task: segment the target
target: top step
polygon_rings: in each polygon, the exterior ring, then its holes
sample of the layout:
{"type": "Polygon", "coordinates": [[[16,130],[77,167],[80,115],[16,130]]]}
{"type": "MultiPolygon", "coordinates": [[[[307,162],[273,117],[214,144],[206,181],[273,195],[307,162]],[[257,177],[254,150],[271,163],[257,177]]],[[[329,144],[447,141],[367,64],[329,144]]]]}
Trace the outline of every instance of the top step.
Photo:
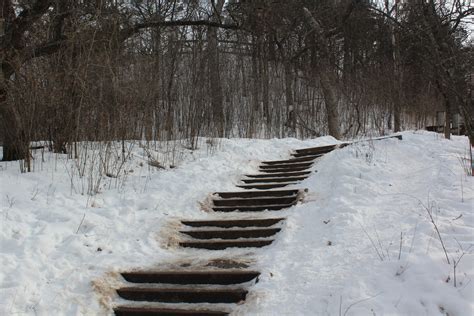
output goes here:
{"type": "Polygon", "coordinates": [[[321,155],[329,152],[335,149],[337,145],[330,145],[326,146],[314,147],[311,148],[297,149],[293,155],[293,156],[298,157],[312,155],[321,155]]]}

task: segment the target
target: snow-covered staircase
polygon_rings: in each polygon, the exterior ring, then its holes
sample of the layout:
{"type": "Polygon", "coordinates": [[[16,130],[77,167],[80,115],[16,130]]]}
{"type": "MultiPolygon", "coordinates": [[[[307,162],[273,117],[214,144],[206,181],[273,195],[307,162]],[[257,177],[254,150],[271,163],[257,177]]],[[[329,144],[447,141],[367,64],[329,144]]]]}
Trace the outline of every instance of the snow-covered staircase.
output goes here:
{"type": "MultiPolygon", "coordinates": [[[[259,173],[246,175],[237,186],[245,190],[233,192],[217,192],[212,195],[212,208],[214,212],[224,213],[227,218],[212,220],[181,220],[182,228],[177,232],[180,236],[179,247],[221,251],[230,248],[260,248],[271,244],[281,230],[282,217],[261,217],[263,211],[276,211],[291,207],[302,200],[305,190],[297,189],[274,189],[294,185],[310,176],[310,169],[317,158],[335,149],[336,145],[329,146],[301,149],[295,151],[290,159],[274,161],[263,161],[259,167],[259,173]],[[241,212],[254,217],[244,219],[233,215],[241,212]]],[[[236,268],[225,263],[223,267],[215,267],[211,269],[186,267],[190,270],[162,271],[138,271],[121,273],[128,285],[117,289],[117,295],[128,302],[114,308],[115,314],[124,316],[151,315],[194,315],[228,315],[231,311],[233,304],[240,304],[245,301],[250,287],[258,280],[259,272],[242,267],[236,268]]]]}

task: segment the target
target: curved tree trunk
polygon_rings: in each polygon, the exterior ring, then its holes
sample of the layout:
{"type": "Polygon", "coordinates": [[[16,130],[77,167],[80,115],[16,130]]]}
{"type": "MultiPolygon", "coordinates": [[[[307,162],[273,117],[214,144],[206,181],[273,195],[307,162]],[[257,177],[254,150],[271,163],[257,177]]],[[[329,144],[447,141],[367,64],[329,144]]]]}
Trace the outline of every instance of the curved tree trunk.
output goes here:
{"type": "Polygon", "coordinates": [[[330,69],[320,69],[320,72],[319,76],[324,98],[326,110],[327,121],[329,134],[337,139],[341,137],[340,133],[339,124],[338,114],[337,110],[338,104],[338,92],[336,86],[335,87],[336,81],[335,76],[330,69]]]}
{"type": "Polygon", "coordinates": [[[319,81],[321,86],[325,102],[328,128],[329,134],[330,135],[338,139],[341,137],[339,127],[339,122],[337,110],[340,95],[337,86],[337,78],[334,69],[331,65],[329,43],[324,34],[324,32],[321,26],[312,15],[310,11],[306,8],[303,8],[305,16],[309,24],[314,31],[315,39],[318,43],[318,47],[320,50],[319,54],[313,53],[313,57],[312,57],[314,65],[312,65],[313,74],[314,78],[319,77],[319,81]]]}

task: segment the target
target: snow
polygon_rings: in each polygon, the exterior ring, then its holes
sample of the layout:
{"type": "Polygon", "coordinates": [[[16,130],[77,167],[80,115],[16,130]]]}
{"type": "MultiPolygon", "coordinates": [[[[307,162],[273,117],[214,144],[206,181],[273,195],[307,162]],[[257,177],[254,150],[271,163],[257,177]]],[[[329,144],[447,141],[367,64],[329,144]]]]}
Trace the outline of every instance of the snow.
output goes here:
{"type": "MultiPolygon", "coordinates": [[[[245,304],[232,306],[236,315],[470,315],[474,309],[474,290],[471,280],[474,276],[472,248],[474,232],[474,178],[466,175],[460,162],[468,150],[468,139],[460,136],[446,141],[436,133],[418,132],[403,132],[403,142],[396,139],[362,142],[334,151],[320,158],[314,166],[312,176],[294,187],[309,189],[302,202],[286,211],[262,212],[256,216],[287,217],[272,246],[256,250],[240,249],[213,251],[176,248],[178,219],[213,219],[230,216],[206,211],[206,200],[212,192],[234,190],[242,174],[255,172],[260,160],[286,159],[292,149],[319,146],[336,143],[336,139],[325,137],[310,140],[284,139],[259,140],[243,139],[219,139],[217,147],[204,139],[197,150],[185,150],[176,168],[159,169],[146,164],[146,154],[142,147],[129,143],[130,157],[120,169],[127,172],[117,178],[101,177],[85,163],[84,177],[79,177],[78,162],[63,155],[35,152],[34,173],[20,173],[17,162],[0,162],[1,203],[0,258],[0,315],[106,315],[111,313],[110,306],[120,301],[113,292],[113,287],[123,283],[116,272],[138,268],[166,268],[185,263],[203,265],[210,260],[224,258],[250,263],[251,267],[262,272],[259,282],[252,286],[245,304]],[[446,248],[451,264],[447,264],[444,251],[427,211],[432,214],[446,248]],[[453,261],[458,260],[465,253],[456,268],[456,287],[454,286],[453,261]],[[92,196],[86,194],[91,187],[99,192],[92,196]]],[[[237,213],[232,217],[250,217],[249,213],[237,213]]]]}

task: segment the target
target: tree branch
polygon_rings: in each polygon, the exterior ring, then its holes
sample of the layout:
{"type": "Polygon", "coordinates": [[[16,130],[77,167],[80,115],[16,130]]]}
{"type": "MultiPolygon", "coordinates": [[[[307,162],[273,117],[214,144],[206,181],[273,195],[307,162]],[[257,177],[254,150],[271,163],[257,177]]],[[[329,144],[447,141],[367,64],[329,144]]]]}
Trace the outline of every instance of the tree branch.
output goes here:
{"type": "MultiPolygon", "coordinates": [[[[176,21],[150,21],[137,24],[127,29],[122,30],[119,37],[122,42],[142,29],[154,27],[190,26],[205,26],[222,28],[227,29],[239,29],[240,27],[234,24],[224,24],[216,22],[212,22],[207,20],[198,20],[194,21],[184,20],[180,20],[176,21]]],[[[30,48],[25,48],[21,54],[21,58],[24,62],[35,58],[53,54],[57,52],[67,39],[65,36],[30,48]]]]}
{"type": "Polygon", "coordinates": [[[466,17],[474,14],[474,8],[471,8],[459,13],[459,15],[454,19],[449,20],[448,23],[454,22],[454,24],[451,29],[451,32],[455,32],[457,28],[463,19],[466,17]]]}
{"type": "Polygon", "coordinates": [[[241,29],[240,25],[233,24],[223,24],[223,23],[206,20],[177,20],[175,21],[147,21],[140,23],[136,24],[129,28],[122,30],[120,36],[121,39],[124,40],[143,29],[154,27],[161,27],[184,26],[204,26],[220,28],[225,29],[234,29],[232,30],[241,29]]]}
{"type": "Polygon", "coordinates": [[[27,29],[44,15],[51,6],[52,0],[37,0],[31,7],[23,10],[13,21],[11,26],[6,31],[6,38],[8,38],[7,42],[15,48],[21,48],[21,43],[23,34],[27,29]]]}
{"type": "Polygon", "coordinates": [[[56,53],[60,48],[67,38],[63,37],[62,38],[52,41],[41,44],[37,46],[25,49],[22,53],[21,58],[23,62],[39,57],[50,55],[56,53]]]}

